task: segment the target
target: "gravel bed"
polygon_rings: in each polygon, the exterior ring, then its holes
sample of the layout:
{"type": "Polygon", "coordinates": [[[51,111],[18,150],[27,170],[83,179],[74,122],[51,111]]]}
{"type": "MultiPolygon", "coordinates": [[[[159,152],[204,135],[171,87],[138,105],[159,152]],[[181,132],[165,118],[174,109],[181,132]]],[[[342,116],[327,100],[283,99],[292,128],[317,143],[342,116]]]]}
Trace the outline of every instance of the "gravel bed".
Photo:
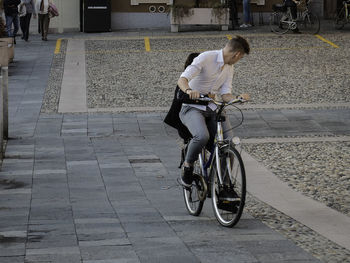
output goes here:
{"type": "Polygon", "coordinates": [[[52,63],[47,87],[44,95],[43,102],[41,110],[42,113],[52,113],[58,111],[58,107],[59,101],[64,70],[65,58],[66,56],[67,40],[61,39],[61,50],[59,54],[54,54],[52,63]]]}
{"type": "MultiPolygon", "coordinates": [[[[346,65],[350,58],[348,53],[344,52],[343,48],[335,49],[315,38],[310,36],[273,36],[268,37],[249,35],[248,39],[251,44],[252,52],[236,65],[233,89],[234,93],[249,92],[253,100],[250,104],[288,104],[350,102],[350,80],[344,72],[348,72],[346,65]],[[293,49],[279,49],[284,47],[293,49]]],[[[176,82],[182,71],[184,62],[189,53],[212,49],[220,49],[227,40],[223,37],[214,37],[150,39],[152,52],[144,52],[144,39],[122,40],[86,40],[86,63],[88,108],[141,107],[168,107],[171,102],[176,82]]],[[[65,53],[68,40],[62,40],[60,53],[54,55],[50,76],[41,111],[46,112],[57,112],[64,67],[65,53]]],[[[345,47],[348,43],[349,35],[330,35],[331,40],[345,47]]]]}
{"type": "MultiPolygon", "coordinates": [[[[250,34],[248,38],[252,47],[252,52],[236,65],[233,86],[234,93],[249,92],[253,100],[252,104],[286,104],[350,102],[350,80],[344,72],[348,72],[347,64],[350,58],[350,54],[345,52],[343,48],[336,49],[312,36],[303,36],[298,38],[293,36],[271,37],[254,36],[250,34]]],[[[212,38],[198,38],[149,39],[152,52],[144,52],[144,39],[128,40],[86,40],[86,47],[88,103],[88,108],[128,107],[139,106],[166,106],[170,104],[177,80],[181,73],[185,59],[190,52],[221,48],[226,41],[224,37],[212,38]]]]}
{"type": "Polygon", "coordinates": [[[302,248],[323,262],[329,262],[340,263],[349,262],[350,255],[350,251],[340,246],[324,237],[306,226],[296,221],[292,218],[286,215],[248,194],[245,209],[252,216],[261,221],[273,229],[282,234],[302,248]]]}
{"type": "Polygon", "coordinates": [[[313,142],[307,143],[303,143],[278,143],[256,144],[245,144],[244,149],[282,180],[286,182],[289,186],[305,195],[323,203],[328,206],[350,217],[350,169],[349,165],[350,155],[350,142],[313,142]]]}
{"type": "Polygon", "coordinates": [[[140,41],[112,41],[104,40],[106,41],[86,41],[86,49],[93,51],[86,54],[87,72],[87,86],[88,108],[95,108],[122,107],[136,107],[169,106],[171,102],[177,79],[183,70],[183,64],[189,52],[174,52],[170,55],[164,52],[137,52],[140,41]],[[130,50],[134,50],[134,52],[119,52],[112,47],[119,46],[124,47],[126,42],[130,50]],[[108,52],[98,52],[108,50],[108,52]]]}

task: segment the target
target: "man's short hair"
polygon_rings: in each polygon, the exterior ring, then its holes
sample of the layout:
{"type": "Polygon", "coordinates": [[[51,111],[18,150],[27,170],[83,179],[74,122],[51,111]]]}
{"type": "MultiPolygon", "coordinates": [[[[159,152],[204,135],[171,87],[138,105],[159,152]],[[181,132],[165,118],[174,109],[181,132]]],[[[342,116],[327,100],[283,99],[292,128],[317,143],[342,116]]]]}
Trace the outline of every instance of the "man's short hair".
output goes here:
{"type": "Polygon", "coordinates": [[[236,36],[229,40],[226,45],[228,46],[231,52],[237,52],[237,51],[242,53],[249,54],[250,52],[250,48],[249,44],[246,39],[238,35],[236,35],[236,36]]]}

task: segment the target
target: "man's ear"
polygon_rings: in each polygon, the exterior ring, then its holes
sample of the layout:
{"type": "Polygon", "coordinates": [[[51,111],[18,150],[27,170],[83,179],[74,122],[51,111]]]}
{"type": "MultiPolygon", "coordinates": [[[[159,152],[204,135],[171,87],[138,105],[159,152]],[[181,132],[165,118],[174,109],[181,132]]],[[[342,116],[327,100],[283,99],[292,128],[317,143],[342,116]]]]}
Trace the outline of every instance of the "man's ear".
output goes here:
{"type": "Polygon", "coordinates": [[[240,54],[240,52],[239,51],[235,51],[234,53],[233,51],[233,55],[234,57],[238,57],[240,54]]]}

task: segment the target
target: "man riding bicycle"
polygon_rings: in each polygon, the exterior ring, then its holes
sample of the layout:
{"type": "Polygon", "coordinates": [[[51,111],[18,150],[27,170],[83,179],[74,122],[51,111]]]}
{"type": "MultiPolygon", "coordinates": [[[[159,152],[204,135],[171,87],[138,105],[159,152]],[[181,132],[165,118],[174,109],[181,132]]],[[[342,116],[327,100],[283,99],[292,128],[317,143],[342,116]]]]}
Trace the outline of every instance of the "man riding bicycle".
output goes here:
{"type": "MultiPolygon", "coordinates": [[[[223,49],[203,52],[193,60],[192,64],[187,67],[178,80],[178,86],[184,92],[193,100],[193,103],[183,103],[179,116],[182,122],[188,129],[192,135],[185,158],[182,169],[181,184],[185,187],[191,187],[193,179],[193,163],[197,160],[198,155],[207,144],[210,138],[213,138],[216,132],[216,128],[215,111],[217,106],[211,102],[204,106],[202,101],[195,101],[202,95],[207,95],[210,97],[219,96],[224,102],[228,102],[236,98],[232,93],[233,65],[243,58],[244,54],[249,54],[250,48],[247,40],[238,35],[227,42],[223,49]]],[[[224,130],[229,130],[229,122],[227,119],[223,124],[224,130]]],[[[249,100],[249,94],[242,94],[240,95],[244,100],[249,100]]]]}

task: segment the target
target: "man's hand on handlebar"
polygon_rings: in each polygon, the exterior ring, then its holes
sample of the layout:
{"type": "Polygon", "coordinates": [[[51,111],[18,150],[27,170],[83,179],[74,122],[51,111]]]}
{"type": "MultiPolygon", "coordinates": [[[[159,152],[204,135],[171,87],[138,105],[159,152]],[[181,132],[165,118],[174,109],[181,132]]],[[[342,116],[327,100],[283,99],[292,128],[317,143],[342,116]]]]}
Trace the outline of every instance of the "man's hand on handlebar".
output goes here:
{"type": "Polygon", "coordinates": [[[194,100],[200,98],[200,93],[198,91],[190,89],[188,89],[187,91],[186,89],[186,94],[188,94],[190,99],[194,100]]]}
{"type": "Polygon", "coordinates": [[[237,97],[241,97],[243,100],[248,101],[250,100],[250,95],[246,93],[242,94],[241,94],[237,97]]]}

